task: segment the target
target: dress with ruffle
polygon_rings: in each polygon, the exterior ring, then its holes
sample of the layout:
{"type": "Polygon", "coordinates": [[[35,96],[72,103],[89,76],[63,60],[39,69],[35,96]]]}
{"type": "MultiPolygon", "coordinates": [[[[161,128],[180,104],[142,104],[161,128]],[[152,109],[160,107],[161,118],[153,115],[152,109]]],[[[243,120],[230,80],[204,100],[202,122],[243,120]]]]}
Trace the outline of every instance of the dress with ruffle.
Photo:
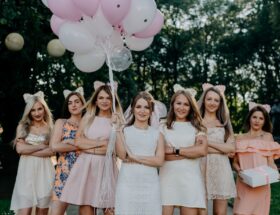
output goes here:
{"type": "MultiPolygon", "coordinates": [[[[236,189],[233,174],[229,160],[228,156],[225,154],[208,154],[204,159],[203,157],[205,168],[204,172],[205,176],[206,184],[207,199],[228,199],[236,197],[236,189]]],[[[209,143],[225,144],[224,138],[225,134],[225,130],[224,127],[212,127],[207,129],[207,138],[209,143]]]]}
{"type": "MultiPolygon", "coordinates": [[[[245,139],[236,142],[236,152],[238,157],[241,170],[244,170],[264,165],[268,165],[268,156],[276,159],[280,157],[280,145],[276,142],[260,140],[261,139],[245,139]]],[[[247,215],[251,214],[258,215],[269,215],[270,203],[271,192],[270,191],[270,185],[266,185],[258,187],[253,188],[248,185],[244,183],[237,177],[237,196],[234,203],[234,213],[247,215]]]]}
{"type": "MultiPolygon", "coordinates": [[[[58,200],[60,197],[63,189],[70,173],[70,171],[75,163],[78,156],[78,151],[70,151],[72,152],[67,152],[59,153],[59,156],[56,168],[55,180],[54,185],[53,196],[53,200],[58,200]]],[[[67,120],[66,119],[63,125],[63,131],[62,140],[66,140],[70,139],[74,140],[78,127],[77,125],[73,125],[72,123],[67,120]]]]}
{"type": "MultiPolygon", "coordinates": [[[[16,180],[11,202],[11,210],[16,211],[20,209],[27,208],[35,207],[42,208],[48,208],[50,204],[54,178],[55,172],[52,162],[50,157],[39,157],[27,155],[21,155],[20,158],[16,180]]],[[[28,144],[33,145],[38,145],[44,143],[47,139],[47,135],[37,135],[29,133],[25,140],[28,144]]]]}

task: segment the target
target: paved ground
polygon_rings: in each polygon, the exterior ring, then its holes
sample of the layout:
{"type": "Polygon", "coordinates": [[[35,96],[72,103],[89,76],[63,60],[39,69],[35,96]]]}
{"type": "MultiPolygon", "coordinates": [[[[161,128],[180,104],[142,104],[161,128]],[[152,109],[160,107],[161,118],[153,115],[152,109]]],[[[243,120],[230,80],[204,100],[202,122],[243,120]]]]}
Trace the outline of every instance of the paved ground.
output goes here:
{"type": "MultiPolygon", "coordinates": [[[[67,211],[67,215],[78,215],[78,208],[75,206],[70,206],[67,211]]],[[[209,201],[208,205],[209,211],[208,210],[208,215],[212,215],[212,203],[209,201]]],[[[230,207],[228,207],[228,211],[227,215],[231,215],[233,214],[232,212],[232,208],[230,207]]],[[[174,215],[179,215],[179,210],[177,209],[175,209],[174,215]]],[[[98,215],[103,215],[102,211],[100,211],[99,210],[98,215]]]]}

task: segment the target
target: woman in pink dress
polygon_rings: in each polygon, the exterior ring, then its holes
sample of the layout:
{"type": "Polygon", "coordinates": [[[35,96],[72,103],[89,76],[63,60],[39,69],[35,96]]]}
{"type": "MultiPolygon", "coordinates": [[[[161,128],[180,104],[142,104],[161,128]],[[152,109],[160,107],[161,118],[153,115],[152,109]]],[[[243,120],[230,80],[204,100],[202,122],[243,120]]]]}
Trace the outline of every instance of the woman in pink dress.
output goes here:
{"type": "MultiPolygon", "coordinates": [[[[267,165],[277,170],[277,168],[273,160],[280,157],[280,147],[278,143],[274,142],[271,132],[272,128],[268,113],[270,109],[270,107],[266,105],[264,106],[250,103],[249,106],[250,110],[245,122],[245,129],[246,133],[238,136],[236,142],[236,155],[234,159],[234,168],[238,173],[243,170],[249,169],[264,165],[267,165]]],[[[233,210],[235,215],[269,215],[270,205],[270,195],[271,197],[270,184],[253,188],[242,182],[242,180],[239,176],[237,179],[237,196],[234,203],[234,208],[233,210]]]]}
{"type": "MultiPolygon", "coordinates": [[[[76,137],[74,145],[81,149],[81,152],[76,162],[73,167],[64,187],[60,200],[71,204],[80,205],[80,214],[91,215],[95,215],[95,209],[98,208],[104,209],[105,214],[112,214],[112,208],[114,208],[114,196],[110,199],[104,199],[101,195],[102,181],[105,180],[111,183],[108,187],[113,187],[113,193],[115,188],[115,177],[108,179],[103,178],[103,171],[105,163],[105,156],[108,143],[112,128],[111,120],[112,112],[112,99],[111,88],[107,85],[95,82],[95,91],[86,106],[87,110],[81,121],[76,137]]],[[[116,96],[116,112],[122,115],[122,110],[118,99],[116,96]]],[[[116,164],[112,158],[113,174],[116,177],[118,171],[117,170],[116,164]]]]}
{"type": "Polygon", "coordinates": [[[77,90],[72,92],[68,90],[64,90],[65,101],[63,108],[63,117],[57,120],[55,124],[50,142],[53,151],[57,152],[59,155],[58,162],[56,167],[56,171],[54,185],[52,200],[51,211],[51,215],[63,215],[68,207],[67,203],[60,201],[60,197],[65,184],[67,180],[71,170],[78,156],[78,148],[74,145],[74,141],[76,133],[78,129],[79,124],[82,117],[82,112],[83,106],[85,102],[83,95],[83,88],[79,87],[77,90]]]}
{"type": "MultiPolygon", "coordinates": [[[[198,102],[203,121],[204,126],[207,127],[208,153],[206,157],[202,159],[202,168],[205,176],[206,194],[207,199],[213,201],[213,214],[226,215],[227,213],[227,207],[228,199],[236,197],[236,189],[233,174],[228,156],[229,153],[235,153],[235,148],[233,130],[231,125],[229,112],[224,95],[225,87],[224,85],[218,85],[214,86],[208,83],[202,84],[203,92],[198,102]]],[[[208,214],[205,210],[203,214],[208,214]]]]}

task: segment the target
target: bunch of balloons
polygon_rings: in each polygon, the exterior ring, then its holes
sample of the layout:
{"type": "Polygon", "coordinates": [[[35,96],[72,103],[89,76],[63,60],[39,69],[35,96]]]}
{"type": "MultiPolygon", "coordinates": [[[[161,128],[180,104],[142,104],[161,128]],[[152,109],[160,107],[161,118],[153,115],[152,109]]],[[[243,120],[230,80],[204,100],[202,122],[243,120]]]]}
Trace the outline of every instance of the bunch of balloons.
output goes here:
{"type": "Polygon", "coordinates": [[[164,21],[163,14],[158,10],[154,0],[41,0],[50,9],[53,14],[50,21],[52,30],[59,38],[66,49],[74,53],[73,60],[76,67],[83,72],[91,72],[96,71],[101,68],[105,61],[109,67],[116,71],[122,71],[128,68],[132,61],[131,50],[136,51],[142,51],[150,46],[154,37],[162,28],[164,21]]]}

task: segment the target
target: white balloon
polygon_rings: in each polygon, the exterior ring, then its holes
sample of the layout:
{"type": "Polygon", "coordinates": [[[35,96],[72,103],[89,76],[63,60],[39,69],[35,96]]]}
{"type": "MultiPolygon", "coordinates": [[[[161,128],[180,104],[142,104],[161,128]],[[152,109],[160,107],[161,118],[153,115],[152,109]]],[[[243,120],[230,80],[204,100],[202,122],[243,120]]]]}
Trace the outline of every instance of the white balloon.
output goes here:
{"type": "Polygon", "coordinates": [[[91,24],[95,31],[97,36],[103,37],[110,36],[113,32],[113,28],[112,26],[107,20],[103,14],[101,7],[99,7],[97,12],[96,15],[92,18],[92,22],[91,24]]]}
{"type": "Polygon", "coordinates": [[[128,48],[134,51],[141,51],[147,48],[152,44],[153,40],[154,37],[146,38],[137,38],[133,36],[128,36],[127,38],[126,36],[125,42],[128,48]]]}
{"type": "Polygon", "coordinates": [[[92,51],[88,53],[82,54],[75,53],[73,57],[73,61],[75,65],[80,71],[85,72],[92,72],[96,71],[101,68],[105,61],[106,56],[104,52],[101,48],[97,47],[95,47],[92,51]]]}
{"type": "Polygon", "coordinates": [[[48,9],[48,4],[47,0],[42,0],[42,2],[48,9]]]}
{"type": "Polygon", "coordinates": [[[64,55],[65,51],[65,49],[61,42],[60,43],[59,39],[53,39],[50,41],[49,42],[47,46],[47,50],[50,56],[56,57],[60,57],[64,55]]]}
{"type": "MultiPolygon", "coordinates": [[[[115,71],[123,71],[125,70],[131,65],[132,61],[132,55],[130,50],[125,47],[121,46],[123,47],[117,47],[113,48],[107,57],[110,59],[110,64],[111,68],[115,71]]],[[[109,62],[107,58],[106,61],[106,63],[109,67],[109,62]]]]}
{"type": "Polygon", "coordinates": [[[80,53],[86,53],[93,49],[94,47],[95,42],[95,38],[91,35],[89,31],[82,26],[81,23],[72,22],[69,22],[62,24],[59,30],[59,38],[62,43],[66,49],[73,52],[80,53]]]}
{"type": "Polygon", "coordinates": [[[122,24],[125,31],[130,35],[134,33],[139,32],[143,30],[151,24],[155,16],[156,12],[156,4],[154,0],[132,0],[131,2],[131,6],[129,12],[125,18],[124,19],[122,24]]]}

